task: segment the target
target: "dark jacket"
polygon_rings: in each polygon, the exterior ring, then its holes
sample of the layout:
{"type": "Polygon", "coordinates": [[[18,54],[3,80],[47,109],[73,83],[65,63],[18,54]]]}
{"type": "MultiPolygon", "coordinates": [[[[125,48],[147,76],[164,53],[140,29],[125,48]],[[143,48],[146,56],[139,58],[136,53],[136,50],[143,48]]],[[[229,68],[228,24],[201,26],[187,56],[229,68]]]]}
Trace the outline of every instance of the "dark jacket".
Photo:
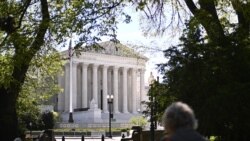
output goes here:
{"type": "Polygon", "coordinates": [[[186,128],[179,128],[181,129],[177,129],[175,133],[170,137],[170,141],[205,141],[207,140],[196,131],[192,129],[186,128]]]}
{"type": "Polygon", "coordinates": [[[181,129],[177,129],[175,133],[171,136],[170,137],[166,137],[161,141],[208,141],[196,131],[192,129],[186,128],[179,128],[181,129]]]}

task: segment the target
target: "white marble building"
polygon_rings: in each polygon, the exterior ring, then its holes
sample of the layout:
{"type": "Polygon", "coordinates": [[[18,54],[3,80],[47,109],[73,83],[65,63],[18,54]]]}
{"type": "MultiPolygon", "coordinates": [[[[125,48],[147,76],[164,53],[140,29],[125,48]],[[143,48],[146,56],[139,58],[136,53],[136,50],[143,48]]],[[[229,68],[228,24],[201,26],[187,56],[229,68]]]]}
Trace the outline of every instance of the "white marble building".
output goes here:
{"type": "MultiPolygon", "coordinates": [[[[72,96],[72,106],[74,110],[73,115],[75,122],[90,122],[92,121],[86,120],[94,117],[88,115],[91,109],[91,101],[97,104],[97,111],[101,112],[97,116],[99,122],[106,120],[108,110],[107,95],[114,95],[113,104],[113,111],[116,121],[127,122],[131,116],[138,114],[138,111],[142,111],[143,106],[141,105],[141,101],[147,100],[144,77],[145,71],[145,65],[148,59],[145,57],[136,53],[131,49],[121,44],[116,44],[112,42],[105,42],[100,44],[104,49],[95,51],[94,49],[82,51],[79,56],[73,55],[72,76],[73,81],[72,96]]],[[[58,96],[57,109],[61,114],[64,121],[67,121],[69,109],[70,77],[70,68],[69,62],[66,62],[64,69],[64,75],[59,77],[59,85],[65,90],[60,94],[58,96]]],[[[62,55],[67,56],[69,52],[65,51],[62,55]]],[[[93,120],[92,122],[97,122],[93,120]]]]}

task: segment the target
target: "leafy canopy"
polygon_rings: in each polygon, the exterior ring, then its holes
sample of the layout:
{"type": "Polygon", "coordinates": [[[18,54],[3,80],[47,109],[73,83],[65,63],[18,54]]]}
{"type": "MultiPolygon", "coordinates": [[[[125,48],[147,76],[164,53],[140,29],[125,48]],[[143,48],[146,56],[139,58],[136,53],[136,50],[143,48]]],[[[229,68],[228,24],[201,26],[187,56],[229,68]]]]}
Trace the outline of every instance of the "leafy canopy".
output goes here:
{"type": "Polygon", "coordinates": [[[250,70],[250,55],[249,48],[250,42],[249,38],[250,32],[250,2],[246,0],[154,0],[147,1],[141,5],[141,9],[147,13],[145,17],[150,20],[150,24],[146,23],[146,31],[156,33],[164,33],[168,27],[179,27],[184,24],[184,31],[180,40],[180,44],[176,46],[172,46],[166,45],[165,57],[170,60],[165,63],[160,65],[160,69],[165,76],[164,81],[166,86],[166,90],[160,98],[172,96],[178,100],[186,102],[193,108],[199,120],[199,129],[203,134],[208,136],[213,135],[217,136],[216,140],[248,140],[247,130],[249,127],[249,115],[246,111],[250,106],[247,101],[250,99],[249,94],[250,70]]]}
{"type": "MultiPolygon", "coordinates": [[[[116,40],[116,26],[119,20],[120,21],[130,22],[130,17],[121,11],[124,6],[123,1],[117,1],[109,0],[105,1],[99,0],[96,1],[88,0],[8,0],[4,0],[0,2],[0,62],[1,66],[0,81],[0,91],[1,95],[0,106],[0,112],[2,116],[0,120],[0,126],[2,133],[6,138],[6,140],[13,140],[17,133],[17,125],[18,125],[16,107],[21,105],[17,105],[17,99],[20,103],[25,101],[28,97],[33,99],[33,91],[41,93],[41,90],[47,89],[48,94],[58,90],[58,87],[50,87],[50,90],[46,88],[51,84],[46,82],[53,82],[53,78],[49,77],[50,81],[45,80],[47,79],[35,80],[32,77],[36,70],[42,69],[48,64],[52,63],[52,60],[58,61],[58,54],[55,55],[55,50],[66,45],[69,38],[73,38],[76,45],[74,48],[76,49],[80,48],[84,45],[94,44],[99,41],[100,41],[101,37],[106,36],[110,38],[110,40],[116,40]],[[22,100],[17,98],[21,95],[27,97],[22,100]],[[22,90],[25,94],[21,94],[21,90],[22,90]],[[32,95],[28,95],[28,93],[32,93],[32,95]]],[[[57,69],[52,68],[46,69],[40,74],[45,76],[53,74],[51,73],[57,69]]],[[[40,99],[48,95],[39,95],[40,99]]]]}

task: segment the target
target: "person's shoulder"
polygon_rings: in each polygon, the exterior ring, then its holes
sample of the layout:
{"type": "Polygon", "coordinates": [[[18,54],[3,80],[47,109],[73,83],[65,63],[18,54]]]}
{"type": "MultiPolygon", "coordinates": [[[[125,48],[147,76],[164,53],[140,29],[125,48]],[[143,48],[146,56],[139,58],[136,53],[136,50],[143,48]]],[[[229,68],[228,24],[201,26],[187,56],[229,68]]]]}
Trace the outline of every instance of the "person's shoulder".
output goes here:
{"type": "Polygon", "coordinates": [[[175,133],[171,138],[172,141],[180,141],[184,140],[191,141],[193,140],[198,141],[207,141],[206,138],[203,137],[200,133],[195,130],[191,129],[184,128],[182,129],[178,129],[175,133]]]}
{"type": "Polygon", "coordinates": [[[208,141],[210,140],[204,137],[203,135],[201,141],[208,141]]]}
{"type": "Polygon", "coordinates": [[[169,137],[167,136],[165,136],[161,138],[160,141],[171,141],[169,137]]]}

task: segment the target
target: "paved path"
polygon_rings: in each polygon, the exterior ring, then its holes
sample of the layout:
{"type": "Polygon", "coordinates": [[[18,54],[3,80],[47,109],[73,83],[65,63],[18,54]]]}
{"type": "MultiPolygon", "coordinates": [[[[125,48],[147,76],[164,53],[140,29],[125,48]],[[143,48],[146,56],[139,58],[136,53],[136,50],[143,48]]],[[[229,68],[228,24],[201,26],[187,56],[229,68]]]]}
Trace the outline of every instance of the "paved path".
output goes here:
{"type": "MultiPolygon", "coordinates": [[[[66,136],[65,141],[81,141],[81,137],[67,137],[66,136]]],[[[115,137],[111,138],[105,138],[105,141],[120,141],[121,139],[121,137],[115,137]]],[[[101,141],[101,138],[96,138],[86,137],[84,141],[101,141]]],[[[62,137],[56,137],[56,141],[62,141],[62,137]]]]}

